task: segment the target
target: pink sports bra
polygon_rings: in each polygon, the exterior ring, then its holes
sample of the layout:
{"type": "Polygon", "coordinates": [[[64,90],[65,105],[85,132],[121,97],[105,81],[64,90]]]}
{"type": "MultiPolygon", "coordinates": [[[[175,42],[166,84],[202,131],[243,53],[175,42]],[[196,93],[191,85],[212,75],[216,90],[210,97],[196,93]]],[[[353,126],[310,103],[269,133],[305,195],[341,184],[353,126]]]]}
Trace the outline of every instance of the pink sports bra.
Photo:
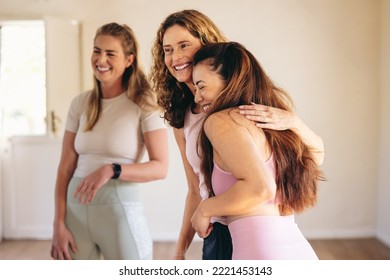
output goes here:
{"type": "MultiPolygon", "coordinates": [[[[214,193],[217,195],[221,194],[227,191],[232,185],[236,183],[236,179],[231,173],[221,169],[214,161],[214,166],[211,180],[214,193]]],[[[275,164],[273,154],[272,154],[269,159],[265,162],[267,166],[272,174],[274,179],[275,179],[275,164]]],[[[269,203],[274,203],[275,199],[270,200],[272,201],[266,202],[269,203]]]]}

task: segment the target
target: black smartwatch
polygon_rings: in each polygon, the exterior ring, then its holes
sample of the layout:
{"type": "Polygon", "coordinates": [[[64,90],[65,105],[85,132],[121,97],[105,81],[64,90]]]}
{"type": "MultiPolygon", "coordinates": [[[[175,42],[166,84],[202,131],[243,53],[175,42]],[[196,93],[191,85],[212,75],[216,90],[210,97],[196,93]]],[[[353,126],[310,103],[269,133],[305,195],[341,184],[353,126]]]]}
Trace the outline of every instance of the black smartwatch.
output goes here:
{"type": "Polygon", "coordinates": [[[118,179],[121,173],[121,165],[116,163],[112,163],[112,168],[113,166],[114,175],[110,178],[114,179],[118,179]]]}

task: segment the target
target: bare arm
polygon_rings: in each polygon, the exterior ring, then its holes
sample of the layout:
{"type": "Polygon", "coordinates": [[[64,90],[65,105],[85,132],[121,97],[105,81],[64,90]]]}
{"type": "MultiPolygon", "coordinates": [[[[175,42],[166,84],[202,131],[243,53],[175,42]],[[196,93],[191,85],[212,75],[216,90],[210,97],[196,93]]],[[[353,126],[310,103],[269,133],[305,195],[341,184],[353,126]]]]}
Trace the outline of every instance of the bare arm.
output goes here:
{"type": "Polygon", "coordinates": [[[66,198],[68,186],[77,164],[78,155],[74,148],[74,141],[76,134],[71,132],[65,131],[63,139],[62,152],[57,174],[55,193],[55,215],[54,222],[53,241],[51,251],[51,256],[55,259],[71,259],[68,250],[69,243],[73,251],[77,251],[75,243],[71,234],[67,229],[65,225],[66,207],[66,198]]]}
{"type": "Polygon", "coordinates": [[[201,202],[192,219],[193,226],[200,237],[207,236],[207,227],[211,216],[232,216],[245,214],[253,210],[266,201],[274,197],[276,188],[274,179],[266,167],[265,162],[269,153],[266,142],[265,135],[258,132],[252,125],[252,130],[256,130],[255,134],[250,132],[249,125],[245,127],[241,123],[250,123],[241,116],[236,116],[234,121],[228,116],[220,117],[221,113],[217,113],[209,117],[206,122],[204,129],[214,149],[214,160],[220,167],[229,172],[237,179],[237,182],[227,191],[222,194],[212,197],[201,202]]]}
{"type": "Polygon", "coordinates": [[[191,222],[191,218],[199,204],[201,199],[199,189],[199,178],[194,172],[188,161],[185,153],[186,145],[183,129],[174,129],[174,133],[177,144],[179,148],[187,180],[188,189],[186,198],[185,205],[180,233],[178,240],[176,244],[175,254],[174,259],[185,259],[185,255],[195,235],[195,231],[192,226],[191,222]]]}
{"type": "Polygon", "coordinates": [[[315,133],[295,114],[281,109],[253,103],[252,105],[244,105],[240,106],[240,113],[244,115],[249,119],[256,122],[256,126],[260,128],[264,128],[276,130],[285,130],[289,129],[293,131],[302,138],[302,139],[312,150],[318,165],[322,164],[324,160],[324,144],[322,138],[315,133]]]}
{"type": "MultiPolygon", "coordinates": [[[[167,129],[165,128],[144,133],[144,139],[149,158],[146,162],[130,164],[121,164],[122,171],[119,178],[122,180],[132,182],[147,182],[160,179],[164,179],[166,177],[168,169],[168,142],[167,129]]],[[[102,166],[84,178],[84,179],[77,188],[74,195],[79,198],[80,201],[86,204],[91,202],[94,198],[97,192],[114,174],[113,169],[111,164],[107,164],[102,166]]]]}
{"type": "MultiPolygon", "coordinates": [[[[168,169],[168,141],[167,130],[165,128],[144,133],[145,144],[147,152],[149,157],[149,161],[143,163],[139,163],[124,165],[122,165],[122,171],[120,179],[127,181],[134,182],[145,182],[162,179],[166,177],[168,169]]],[[[113,173],[112,168],[110,167],[111,175],[112,177],[113,173]]]]}

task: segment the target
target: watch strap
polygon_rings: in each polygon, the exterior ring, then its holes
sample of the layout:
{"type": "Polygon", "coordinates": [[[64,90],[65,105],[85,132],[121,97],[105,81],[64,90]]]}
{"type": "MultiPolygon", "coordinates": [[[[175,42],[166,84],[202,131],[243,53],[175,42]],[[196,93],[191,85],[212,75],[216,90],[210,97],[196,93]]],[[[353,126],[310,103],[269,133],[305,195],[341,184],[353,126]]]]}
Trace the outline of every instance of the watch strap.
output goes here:
{"type": "Polygon", "coordinates": [[[114,175],[110,178],[114,179],[118,179],[121,173],[121,165],[116,163],[112,163],[112,168],[113,166],[114,175]]]}

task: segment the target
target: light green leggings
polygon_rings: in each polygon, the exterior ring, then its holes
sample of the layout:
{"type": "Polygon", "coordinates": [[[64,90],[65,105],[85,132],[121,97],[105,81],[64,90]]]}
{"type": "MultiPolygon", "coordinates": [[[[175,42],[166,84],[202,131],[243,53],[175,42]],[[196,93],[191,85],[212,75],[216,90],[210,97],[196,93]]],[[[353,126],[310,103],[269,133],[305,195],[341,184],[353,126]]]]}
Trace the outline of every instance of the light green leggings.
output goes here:
{"type": "Polygon", "coordinates": [[[86,205],[80,204],[78,200],[73,197],[76,188],[83,178],[74,178],[71,179],[68,189],[67,202],[66,225],[73,235],[78,249],[78,254],[71,253],[72,259],[102,259],[119,260],[136,259],[140,260],[151,259],[153,254],[152,249],[152,241],[143,209],[139,188],[136,184],[111,179],[98,191],[92,203],[86,205]]]}

